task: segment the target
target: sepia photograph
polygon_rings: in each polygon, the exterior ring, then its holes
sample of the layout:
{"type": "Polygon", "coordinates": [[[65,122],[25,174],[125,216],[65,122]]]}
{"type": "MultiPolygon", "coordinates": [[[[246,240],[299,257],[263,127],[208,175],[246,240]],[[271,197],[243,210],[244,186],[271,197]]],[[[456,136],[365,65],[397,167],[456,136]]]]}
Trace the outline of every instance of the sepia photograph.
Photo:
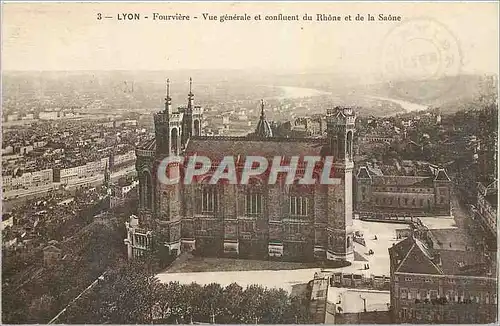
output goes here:
{"type": "Polygon", "coordinates": [[[392,2],[359,1],[296,2],[125,1],[1,1],[1,100],[2,178],[1,324],[498,324],[498,152],[499,2],[392,2]]]}

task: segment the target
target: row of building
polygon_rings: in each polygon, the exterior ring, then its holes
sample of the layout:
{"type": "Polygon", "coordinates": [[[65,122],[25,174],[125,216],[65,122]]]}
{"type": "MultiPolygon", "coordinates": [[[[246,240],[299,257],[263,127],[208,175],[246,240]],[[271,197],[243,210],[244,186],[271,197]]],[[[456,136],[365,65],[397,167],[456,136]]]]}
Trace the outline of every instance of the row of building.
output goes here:
{"type": "MultiPolygon", "coordinates": [[[[62,169],[84,165],[85,163],[95,161],[105,157],[115,155],[118,166],[121,160],[129,160],[135,148],[135,144],[151,136],[145,130],[137,128],[137,121],[133,119],[119,119],[113,122],[108,119],[93,120],[89,118],[80,120],[68,120],[63,123],[55,121],[35,123],[27,127],[12,126],[8,128],[4,128],[2,148],[2,175],[11,174],[15,176],[14,171],[32,172],[52,168],[58,168],[62,169]],[[122,154],[127,154],[129,158],[121,158],[122,154]]],[[[110,161],[110,166],[114,165],[110,161]]]]}
{"type": "Polygon", "coordinates": [[[403,214],[415,216],[423,215],[444,216],[449,216],[451,212],[451,181],[445,169],[435,165],[423,162],[404,161],[400,163],[396,161],[392,166],[368,162],[359,167],[356,177],[355,198],[355,204],[357,212],[377,212],[403,214]]]}
{"type": "Polygon", "coordinates": [[[75,111],[71,109],[67,110],[63,109],[57,109],[48,111],[50,110],[41,111],[37,113],[29,113],[21,114],[13,112],[7,115],[3,115],[2,119],[4,122],[8,122],[24,120],[33,120],[37,119],[42,120],[55,120],[62,119],[75,118],[80,117],[80,113],[75,111]]]}
{"type": "Polygon", "coordinates": [[[39,187],[55,183],[68,184],[81,179],[90,178],[95,176],[104,174],[106,168],[112,169],[121,166],[135,162],[135,151],[129,151],[123,154],[107,157],[78,166],[63,168],[51,168],[38,171],[28,172],[21,172],[2,176],[3,188],[4,191],[9,191],[23,189],[29,189],[35,187],[39,187]]]}
{"type": "Polygon", "coordinates": [[[498,307],[498,290],[496,256],[470,251],[434,249],[432,243],[413,234],[389,248],[391,281],[391,310],[394,323],[415,323],[428,324],[432,323],[447,324],[482,324],[493,323],[497,321],[498,307]]]}
{"type": "MultiPolygon", "coordinates": [[[[496,179],[495,181],[486,183],[482,182],[478,182],[477,205],[473,212],[474,218],[478,220],[489,239],[496,240],[497,234],[497,228],[498,212],[497,208],[498,198],[498,182],[496,179]]],[[[496,247],[496,241],[492,241],[490,245],[492,247],[496,247]]]]}
{"type": "Polygon", "coordinates": [[[4,148],[2,148],[2,155],[7,155],[17,153],[21,155],[24,155],[29,153],[33,151],[38,148],[41,148],[47,145],[47,141],[34,141],[33,143],[29,145],[19,146],[16,148],[13,146],[9,145],[4,148]]]}

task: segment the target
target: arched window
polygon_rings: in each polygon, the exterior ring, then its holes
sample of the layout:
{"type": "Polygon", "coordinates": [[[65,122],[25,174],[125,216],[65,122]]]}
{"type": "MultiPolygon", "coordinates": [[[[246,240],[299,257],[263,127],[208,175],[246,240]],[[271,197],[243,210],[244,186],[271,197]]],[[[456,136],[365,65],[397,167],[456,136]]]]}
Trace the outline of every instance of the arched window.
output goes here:
{"type": "Polygon", "coordinates": [[[264,202],[264,191],[263,184],[261,180],[256,178],[251,178],[248,183],[245,194],[245,215],[250,216],[257,216],[262,214],[264,207],[263,208],[264,202]]]}
{"type": "Polygon", "coordinates": [[[178,129],[176,128],[172,128],[171,133],[171,149],[173,153],[177,154],[178,148],[178,137],[179,137],[178,133],[178,129]]]}
{"type": "Polygon", "coordinates": [[[314,186],[308,185],[300,185],[294,184],[289,187],[289,213],[291,217],[308,216],[312,212],[312,208],[314,191],[314,186]]]}
{"type": "Polygon", "coordinates": [[[214,214],[218,209],[218,201],[219,199],[217,185],[209,184],[209,180],[212,179],[210,175],[204,177],[204,179],[200,180],[195,191],[196,197],[196,206],[195,204],[197,214],[201,214],[210,215],[214,214]]]}
{"type": "Polygon", "coordinates": [[[299,196],[290,196],[290,205],[289,209],[290,215],[295,216],[307,216],[308,214],[308,208],[309,200],[307,197],[299,196]]]}
{"type": "Polygon", "coordinates": [[[201,135],[201,131],[200,122],[197,118],[195,121],[194,119],[194,136],[199,136],[201,135]]]}
{"type": "Polygon", "coordinates": [[[204,213],[213,214],[216,210],[217,202],[216,185],[203,185],[201,191],[201,212],[204,213]]]}
{"type": "Polygon", "coordinates": [[[246,195],[245,199],[246,215],[252,216],[253,215],[260,215],[262,212],[262,203],[263,197],[262,199],[262,194],[249,190],[246,195]]]}

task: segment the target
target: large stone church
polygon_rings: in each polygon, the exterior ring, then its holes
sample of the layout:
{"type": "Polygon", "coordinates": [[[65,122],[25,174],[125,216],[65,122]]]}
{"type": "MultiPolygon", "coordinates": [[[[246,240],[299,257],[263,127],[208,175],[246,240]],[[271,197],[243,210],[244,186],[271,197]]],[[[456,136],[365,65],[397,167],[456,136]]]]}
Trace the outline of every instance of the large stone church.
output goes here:
{"type": "MultiPolygon", "coordinates": [[[[326,110],[327,130],[323,137],[309,138],[276,138],[265,116],[264,102],[261,103],[261,113],[254,132],[245,137],[203,136],[203,108],[195,104],[190,82],[187,105],[172,109],[168,80],[164,109],[154,115],[155,137],[138,148],[136,167],[139,180],[140,203],[138,216],[127,224],[129,257],[140,255],[148,247],[153,237],[175,254],[191,251],[204,255],[262,259],[279,259],[291,261],[326,260],[353,260],[352,186],[353,156],[353,137],[355,130],[355,115],[351,108],[330,108],[326,110]],[[268,184],[266,177],[254,177],[246,185],[220,184],[210,184],[205,179],[193,184],[181,184],[167,185],[159,182],[156,173],[159,164],[167,155],[204,155],[209,157],[214,164],[224,156],[234,156],[237,169],[242,168],[245,156],[256,155],[268,157],[281,156],[285,158],[293,156],[333,156],[335,177],[342,179],[339,185],[316,184],[312,185],[288,184],[281,177],[276,184],[268,184]]],[[[304,166],[298,166],[298,172],[304,171],[304,166]]]]}

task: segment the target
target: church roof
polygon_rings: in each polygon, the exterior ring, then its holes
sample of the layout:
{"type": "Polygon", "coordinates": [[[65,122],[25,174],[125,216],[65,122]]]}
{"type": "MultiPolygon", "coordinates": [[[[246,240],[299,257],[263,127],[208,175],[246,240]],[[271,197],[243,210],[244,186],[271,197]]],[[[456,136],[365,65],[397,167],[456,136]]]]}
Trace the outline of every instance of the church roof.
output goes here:
{"type": "MultiPolygon", "coordinates": [[[[218,136],[202,136],[194,137],[190,138],[185,151],[187,155],[204,155],[211,157],[257,155],[261,155],[266,157],[279,156],[287,157],[292,156],[321,156],[323,153],[324,141],[320,138],[283,138],[279,137],[269,138],[238,137],[218,136]]],[[[152,138],[140,144],[139,149],[155,151],[156,147],[156,139],[152,138]]]]}
{"type": "Polygon", "coordinates": [[[270,125],[268,121],[266,120],[260,119],[255,130],[255,131],[254,135],[260,137],[266,138],[271,137],[273,137],[273,133],[270,125]]]}
{"type": "Polygon", "coordinates": [[[266,120],[264,110],[264,103],[262,99],[261,106],[261,114],[254,133],[253,136],[260,137],[264,138],[273,137],[273,134],[272,129],[268,121],[266,120]]]}
{"type": "Polygon", "coordinates": [[[256,139],[244,137],[211,137],[193,137],[189,140],[186,150],[187,155],[204,155],[210,157],[235,156],[258,155],[266,157],[281,156],[285,157],[294,156],[321,156],[324,143],[322,139],[300,138],[270,138],[256,139]]]}

